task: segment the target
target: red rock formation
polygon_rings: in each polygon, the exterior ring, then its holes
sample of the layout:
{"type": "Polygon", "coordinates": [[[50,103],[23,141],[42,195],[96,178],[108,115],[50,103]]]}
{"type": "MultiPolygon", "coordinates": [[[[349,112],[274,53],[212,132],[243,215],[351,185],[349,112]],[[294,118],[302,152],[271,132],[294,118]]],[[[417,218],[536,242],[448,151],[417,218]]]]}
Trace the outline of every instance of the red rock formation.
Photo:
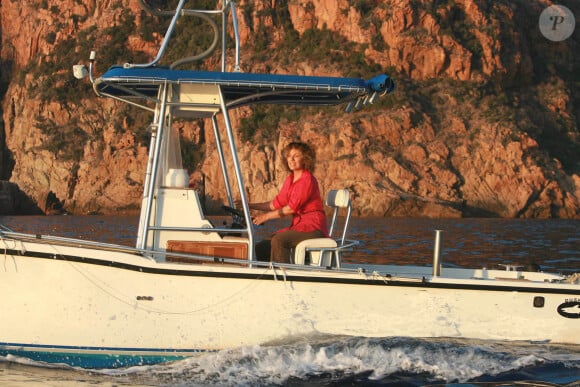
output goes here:
{"type": "MultiPolygon", "coordinates": [[[[255,202],[273,197],[284,177],[278,151],[289,141],[299,138],[317,145],[318,173],[323,191],[344,186],[352,190],[357,215],[454,217],[476,215],[511,217],[561,217],[580,218],[579,129],[580,106],[571,74],[579,71],[578,42],[574,40],[556,44],[544,41],[535,29],[537,17],[546,4],[539,0],[509,2],[462,0],[447,2],[396,0],[369,1],[313,0],[304,3],[257,0],[240,0],[238,6],[242,45],[244,71],[339,75],[346,71],[340,64],[319,57],[305,58],[275,50],[287,40],[289,27],[302,37],[313,29],[326,29],[363,50],[368,65],[393,71],[399,86],[395,95],[385,97],[379,106],[353,114],[344,114],[337,108],[306,112],[296,121],[281,120],[277,128],[260,128],[254,139],[265,138],[262,143],[239,142],[250,198],[255,202]],[[255,60],[252,50],[260,27],[267,31],[269,60],[255,60]],[[281,133],[275,140],[268,140],[267,129],[281,133]],[[290,27],[280,21],[287,15],[290,27]]],[[[145,38],[142,12],[136,0],[76,1],[45,0],[33,2],[4,1],[1,6],[1,55],[3,88],[2,114],[6,135],[6,146],[15,159],[10,179],[41,204],[46,197],[39,193],[53,192],[69,213],[114,213],[135,211],[140,204],[148,143],[141,136],[149,118],[142,112],[130,111],[115,102],[95,98],[87,87],[69,77],[70,67],[87,59],[89,47],[79,44],[82,34],[99,37],[93,47],[101,58],[108,58],[109,42],[117,38],[111,31],[123,31],[128,15],[135,15],[135,26],[129,36],[121,37],[128,47],[114,63],[96,62],[99,74],[112,64],[133,60],[134,53],[151,58],[155,56],[163,31],[157,31],[145,38]],[[58,94],[65,86],[82,96],[71,100],[58,94]],[[75,62],[60,63],[58,58],[66,55],[75,62]],[[76,36],[78,45],[63,44],[76,36]]],[[[204,187],[209,211],[224,201],[217,159],[203,125],[180,128],[189,141],[204,150],[201,169],[192,174],[193,183],[204,187]]],[[[235,123],[252,114],[248,108],[235,112],[235,123]]],[[[579,5],[569,4],[579,16],[579,5]]],[[[350,56],[349,51],[335,55],[350,56]]]]}

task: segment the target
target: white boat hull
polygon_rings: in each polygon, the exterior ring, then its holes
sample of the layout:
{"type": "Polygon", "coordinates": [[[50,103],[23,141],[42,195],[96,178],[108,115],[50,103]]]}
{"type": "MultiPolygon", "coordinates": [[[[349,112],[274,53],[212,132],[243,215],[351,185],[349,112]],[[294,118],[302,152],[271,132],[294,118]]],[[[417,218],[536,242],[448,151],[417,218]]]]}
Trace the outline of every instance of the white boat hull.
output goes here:
{"type": "MultiPolygon", "coordinates": [[[[329,201],[333,215],[328,239],[312,245],[308,239],[297,246],[293,262],[310,263],[299,265],[275,263],[276,267],[255,267],[256,233],[247,220],[252,219],[241,159],[236,144],[239,140],[229,116],[238,107],[267,104],[322,107],[344,104],[346,113],[359,109],[394,91],[396,83],[385,73],[370,79],[280,74],[243,73],[236,54],[235,71],[226,71],[226,55],[222,55],[221,72],[186,70],[176,67],[201,58],[187,56],[167,67],[158,65],[180,16],[204,15],[207,10],[184,9],[185,0],[179,1],[156,58],[151,63],[114,65],[100,77],[93,76],[95,53],[90,53],[89,68],[76,67],[75,75],[88,75],[96,94],[154,113],[147,131],[152,133],[135,249],[92,242],[14,233],[0,224],[0,247],[4,248],[0,273],[0,355],[21,355],[40,360],[90,367],[110,367],[172,360],[204,351],[292,340],[311,335],[446,337],[533,341],[580,344],[580,285],[563,283],[560,276],[515,272],[493,273],[480,270],[439,269],[439,236],[434,250],[433,273],[427,268],[360,265],[350,269],[341,264],[341,255],[358,244],[346,238],[352,206],[349,190],[329,190],[344,193],[329,201]],[[197,191],[189,186],[188,174],[193,166],[184,166],[181,159],[181,120],[211,119],[212,130],[204,130],[204,146],[215,146],[223,181],[211,179],[211,184],[224,187],[223,208],[232,215],[232,224],[217,228],[206,217],[197,191]],[[340,240],[332,235],[339,206],[347,209],[340,240]],[[214,264],[213,260],[238,260],[235,265],[214,264]],[[175,258],[189,260],[185,263],[169,262],[175,258]],[[231,208],[239,199],[242,209],[231,208]],[[202,258],[213,264],[199,264],[202,258]]],[[[239,45],[234,1],[221,3],[222,36],[227,36],[226,20],[232,20],[235,42],[239,45]]],[[[220,36],[211,16],[202,18],[214,28],[216,43],[220,36]]],[[[228,52],[223,39],[222,54],[228,52]]]]}
{"type": "Polygon", "coordinates": [[[18,249],[7,249],[0,272],[0,293],[11,297],[1,297],[0,344],[3,353],[12,353],[9,348],[32,352],[45,352],[159,355],[187,356],[195,352],[290,340],[311,335],[349,335],[375,337],[403,336],[422,337],[451,337],[499,340],[518,340],[578,344],[580,286],[526,281],[455,279],[451,281],[443,277],[398,279],[374,273],[252,268],[218,265],[192,265],[158,262],[133,254],[55,245],[16,242],[18,249]],[[570,309],[567,318],[558,312],[563,306],[570,309]],[[542,298],[543,306],[534,305],[534,298],[542,298]]]}

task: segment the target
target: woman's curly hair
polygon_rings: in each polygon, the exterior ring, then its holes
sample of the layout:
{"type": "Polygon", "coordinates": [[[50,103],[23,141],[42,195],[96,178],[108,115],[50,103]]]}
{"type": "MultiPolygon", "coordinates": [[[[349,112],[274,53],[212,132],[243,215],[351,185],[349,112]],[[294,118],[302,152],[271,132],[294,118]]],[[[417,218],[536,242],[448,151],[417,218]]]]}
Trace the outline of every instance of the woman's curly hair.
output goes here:
{"type": "Polygon", "coordinates": [[[315,152],[311,146],[305,143],[301,142],[292,142],[286,145],[282,151],[282,157],[284,166],[288,172],[290,169],[287,162],[287,157],[290,151],[294,149],[298,150],[303,154],[303,159],[304,169],[311,172],[314,172],[316,157],[315,152]]]}

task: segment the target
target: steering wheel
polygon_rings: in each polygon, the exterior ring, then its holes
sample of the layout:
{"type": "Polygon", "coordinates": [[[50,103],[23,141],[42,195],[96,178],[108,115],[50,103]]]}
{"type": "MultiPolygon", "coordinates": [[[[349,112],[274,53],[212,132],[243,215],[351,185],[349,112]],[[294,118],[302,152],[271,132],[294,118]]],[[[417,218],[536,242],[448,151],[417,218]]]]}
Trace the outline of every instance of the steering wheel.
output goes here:
{"type": "Polygon", "coordinates": [[[244,213],[232,207],[224,205],[222,205],[222,209],[229,213],[232,217],[232,223],[231,228],[236,229],[246,228],[247,227],[244,213]]]}

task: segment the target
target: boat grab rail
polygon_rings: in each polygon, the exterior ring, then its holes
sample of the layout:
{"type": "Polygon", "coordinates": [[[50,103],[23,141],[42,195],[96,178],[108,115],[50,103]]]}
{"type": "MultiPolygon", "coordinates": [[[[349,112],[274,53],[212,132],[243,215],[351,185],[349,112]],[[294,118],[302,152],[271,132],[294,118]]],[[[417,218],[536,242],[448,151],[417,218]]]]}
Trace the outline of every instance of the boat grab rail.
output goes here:
{"type": "Polygon", "coordinates": [[[0,231],[13,232],[13,230],[12,230],[7,226],[3,224],[0,224],[0,231]]]}
{"type": "MultiPolygon", "coordinates": [[[[340,254],[346,251],[353,251],[354,247],[360,245],[360,241],[356,240],[344,240],[342,245],[338,245],[337,247],[305,247],[305,252],[319,252],[321,257],[326,253],[331,253],[335,257],[336,261],[336,266],[332,266],[332,261],[330,267],[335,267],[340,268],[340,254]]],[[[338,242],[341,240],[339,239],[336,241],[338,242]]]]}
{"type": "Polygon", "coordinates": [[[97,248],[106,250],[140,255],[144,253],[151,253],[151,250],[145,250],[123,245],[72,238],[38,234],[29,234],[14,232],[0,231],[0,240],[5,242],[8,238],[17,241],[28,241],[37,243],[48,244],[54,243],[61,246],[85,248],[97,248]]]}
{"type": "Polygon", "coordinates": [[[247,228],[225,228],[203,227],[182,227],[160,226],[149,226],[147,230],[164,231],[187,232],[201,232],[206,233],[210,232],[227,233],[247,233],[249,232],[247,228]]]}
{"type": "MultiPolygon", "coordinates": [[[[358,273],[368,279],[372,279],[378,276],[387,283],[393,281],[400,282],[404,281],[415,282],[444,282],[449,280],[442,277],[430,276],[426,273],[419,275],[409,272],[407,276],[402,276],[402,272],[393,275],[372,270],[367,270],[363,267],[350,264],[345,267],[334,267],[302,265],[289,263],[267,262],[218,256],[212,256],[147,249],[143,249],[121,245],[63,237],[34,234],[28,234],[10,231],[0,230],[0,241],[4,241],[4,251],[8,248],[6,244],[7,240],[30,242],[80,248],[86,248],[90,249],[97,248],[105,250],[136,255],[160,264],[174,264],[183,265],[183,263],[161,262],[154,257],[165,257],[169,255],[175,257],[194,259],[211,263],[229,263],[248,268],[265,268],[323,272],[343,273],[347,274],[358,273]]],[[[574,284],[580,282],[580,275],[576,274],[568,278],[564,276],[557,282],[574,284]]]]}
{"type": "MultiPolygon", "coordinates": [[[[31,242],[45,244],[51,244],[61,246],[83,248],[96,248],[109,251],[133,254],[142,256],[152,261],[158,261],[152,256],[166,256],[168,255],[186,258],[193,258],[210,261],[215,261],[215,258],[222,258],[220,257],[211,257],[192,254],[187,254],[172,252],[160,251],[148,249],[143,249],[127,246],[102,242],[89,241],[80,239],[54,236],[35,234],[29,234],[13,232],[8,232],[0,231],[0,240],[6,242],[7,239],[24,242],[28,241],[31,242]]],[[[241,260],[231,260],[239,263],[241,260]]]]}
{"type": "MultiPolygon", "coordinates": [[[[169,255],[174,257],[195,259],[205,261],[209,263],[229,263],[236,264],[240,266],[266,268],[271,267],[275,269],[289,269],[305,271],[325,271],[329,268],[305,265],[301,265],[262,261],[238,259],[226,257],[201,255],[188,253],[183,253],[142,249],[128,246],[63,237],[35,234],[28,234],[16,232],[0,231],[0,241],[6,242],[7,239],[24,242],[28,241],[30,242],[80,248],[97,248],[109,251],[127,253],[140,256],[154,262],[159,262],[153,256],[158,256],[165,257],[169,255]]],[[[358,273],[365,274],[365,271],[360,268],[332,268],[332,272],[345,273],[358,273]]],[[[4,250],[8,249],[5,243],[4,250]]],[[[165,262],[168,264],[174,262],[165,262]]]]}

